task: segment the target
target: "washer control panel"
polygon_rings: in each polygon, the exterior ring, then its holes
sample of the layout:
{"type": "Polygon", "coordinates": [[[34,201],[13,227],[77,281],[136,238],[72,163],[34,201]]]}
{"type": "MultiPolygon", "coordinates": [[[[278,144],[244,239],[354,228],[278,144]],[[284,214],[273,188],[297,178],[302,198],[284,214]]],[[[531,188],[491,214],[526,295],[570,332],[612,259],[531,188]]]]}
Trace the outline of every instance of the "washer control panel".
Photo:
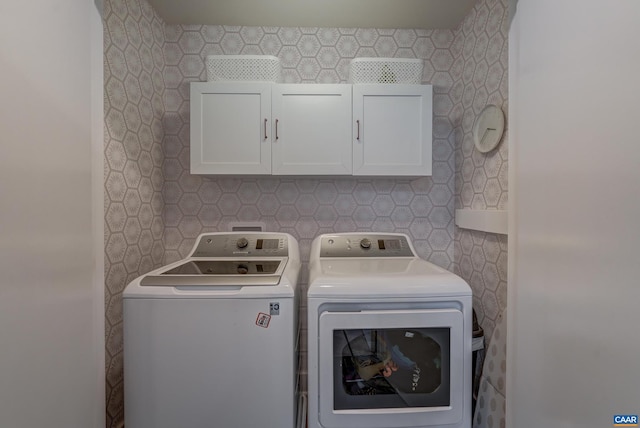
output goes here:
{"type": "Polygon", "coordinates": [[[258,234],[248,233],[230,233],[228,234],[217,234],[203,235],[198,242],[194,251],[192,257],[240,257],[244,256],[249,257],[259,256],[278,257],[284,257],[288,256],[288,235],[263,233],[258,234]]]}
{"type": "Polygon", "coordinates": [[[416,257],[412,250],[405,235],[397,235],[387,234],[383,235],[369,234],[350,234],[348,235],[326,235],[322,237],[320,249],[320,257],[416,257]]]}

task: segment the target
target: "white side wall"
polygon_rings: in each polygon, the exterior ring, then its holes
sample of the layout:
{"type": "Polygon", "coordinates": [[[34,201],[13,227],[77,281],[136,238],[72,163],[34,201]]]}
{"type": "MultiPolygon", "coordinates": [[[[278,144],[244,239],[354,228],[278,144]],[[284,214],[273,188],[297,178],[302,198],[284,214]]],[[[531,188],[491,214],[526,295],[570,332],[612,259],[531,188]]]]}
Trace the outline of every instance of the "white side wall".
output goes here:
{"type": "Polygon", "coordinates": [[[614,413],[639,414],[640,380],[639,359],[640,295],[640,143],[638,128],[640,121],[640,25],[640,2],[633,0],[600,1],[592,0],[520,0],[510,32],[510,203],[509,330],[507,408],[507,427],[611,427],[614,413]]]}
{"type": "Polygon", "coordinates": [[[94,3],[89,0],[36,0],[25,2],[1,2],[0,7],[0,359],[0,427],[104,427],[104,323],[102,265],[102,137],[102,24],[94,3]]]}

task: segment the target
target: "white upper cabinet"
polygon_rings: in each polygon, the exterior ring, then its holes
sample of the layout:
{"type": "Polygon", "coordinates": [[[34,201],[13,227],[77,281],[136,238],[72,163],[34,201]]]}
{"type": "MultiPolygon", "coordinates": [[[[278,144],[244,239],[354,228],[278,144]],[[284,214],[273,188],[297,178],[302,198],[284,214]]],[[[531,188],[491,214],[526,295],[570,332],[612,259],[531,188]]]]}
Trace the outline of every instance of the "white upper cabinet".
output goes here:
{"type": "Polygon", "coordinates": [[[280,84],[245,82],[237,83],[195,82],[191,85],[191,174],[326,175],[403,176],[431,176],[432,142],[432,87],[428,85],[378,84],[280,84]]]}
{"type": "Polygon", "coordinates": [[[432,85],[370,84],[355,84],[353,88],[353,116],[354,124],[353,157],[353,175],[379,176],[383,175],[400,176],[424,176],[432,174],[432,85]]]}
{"type": "Polygon", "coordinates": [[[272,104],[272,112],[274,128],[274,134],[272,142],[272,174],[277,175],[352,175],[351,120],[352,116],[351,85],[343,84],[280,84],[273,87],[272,104]]]}
{"type": "Polygon", "coordinates": [[[221,84],[205,82],[193,82],[191,86],[191,124],[191,174],[271,174],[271,83],[227,83],[221,84]]]}

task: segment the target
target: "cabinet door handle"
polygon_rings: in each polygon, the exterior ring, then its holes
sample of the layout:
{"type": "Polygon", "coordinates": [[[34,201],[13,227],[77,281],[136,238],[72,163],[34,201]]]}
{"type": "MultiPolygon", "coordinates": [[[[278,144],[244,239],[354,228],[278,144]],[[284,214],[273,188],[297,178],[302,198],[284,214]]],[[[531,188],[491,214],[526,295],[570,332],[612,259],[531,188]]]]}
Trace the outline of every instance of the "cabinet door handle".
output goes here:
{"type": "Polygon", "coordinates": [[[266,140],[268,139],[267,132],[267,123],[268,121],[265,117],[264,122],[264,139],[266,140]]]}
{"type": "Polygon", "coordinates": [[[357,122],[357,140],[360,141],[360,122],[359,120],[355,121],[357,122]]]}
{"type": "Polygon", "coordinates": [[[275,139],[277,140],[279,139],[278,132],[278,125],[279,121],[277,118],[275,121],[275,139]]]}

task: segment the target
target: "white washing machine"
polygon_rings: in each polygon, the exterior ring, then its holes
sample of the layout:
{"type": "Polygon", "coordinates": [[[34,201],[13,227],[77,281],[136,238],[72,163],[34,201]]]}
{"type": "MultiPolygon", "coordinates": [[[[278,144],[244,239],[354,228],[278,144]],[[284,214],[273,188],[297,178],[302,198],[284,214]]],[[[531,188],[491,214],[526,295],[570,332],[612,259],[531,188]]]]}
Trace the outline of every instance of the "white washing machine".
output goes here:
{"type": "Polygon", "coordinates": [[[466,428],[471,427],[472,294],[469,285],[456,275],[417,257],[409,238],[403,234],[361,233],[319,235],[312,243],[308,295],[308,428],[379,428],[433,427],[466,428]]]}
{"type": "Polygon", "coordinates": [[[295,426],[297,399],[298,279],[300,268],[298,243],[291,235],[280,233],[233,233],[201,234],[188,257],[139,277],[127,286],[123,294],[124,316],[124,378],[125,424],[127,428],[247,428],[252,427],[291,428],[295,426]]]}

